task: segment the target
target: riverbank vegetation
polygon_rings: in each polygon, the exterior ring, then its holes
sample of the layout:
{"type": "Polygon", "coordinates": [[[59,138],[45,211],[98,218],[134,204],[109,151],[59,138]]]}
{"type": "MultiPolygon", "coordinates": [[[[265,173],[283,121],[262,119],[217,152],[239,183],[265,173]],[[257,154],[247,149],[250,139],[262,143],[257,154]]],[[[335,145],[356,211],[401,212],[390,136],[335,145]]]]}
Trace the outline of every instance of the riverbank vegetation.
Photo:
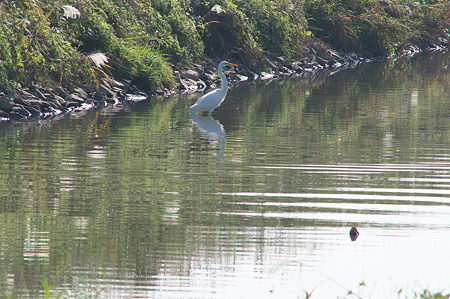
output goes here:
{"type": "Polygon", "coordinates": [[[239,64],[248,73],[274,70],[273,57],[291,61],[306,59],[317,59],[328,61],[344,53],[353,53],[360,57],[367,57],[400,55],[432,47],[448,45],[450,25],[450,8],[446,0],[417,1],[409,0],[282,0],[278,1],[260,0],[245,1],[237,0],[168,0],[164,1],[154,0],[80,0],[75,2],[42,0],[12,1],[0,3],[0,89],[4,91],[36,84],[48,86],[64,85],[71,81],[95,84],[100,78],[111,77],[129,80],[147,90],[173,89],[176,84],[175,70],[198,68],[204,68],[213,60],[228,59],[239,64]],[[103,63],[93,62],[92,55],[104,55],[103,63]]]}

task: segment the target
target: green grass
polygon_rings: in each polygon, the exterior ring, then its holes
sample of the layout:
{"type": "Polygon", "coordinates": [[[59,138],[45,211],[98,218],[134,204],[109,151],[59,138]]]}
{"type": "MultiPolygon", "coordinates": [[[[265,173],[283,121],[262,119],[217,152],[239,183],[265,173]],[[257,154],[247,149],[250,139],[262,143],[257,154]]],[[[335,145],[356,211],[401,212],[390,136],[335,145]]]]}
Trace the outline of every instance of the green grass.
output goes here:
{"type": "Polygon", "coordinates": [[[52,85],[64,84],[72,80],[81,82],[94,83],[97,76],[105,75],[132,80],[149,90],[175,87],[173,69],[191,68],[193,64],[203,64],[212,58],[229,59],[255,72],[265,70],[268,65],[264,59],[269,53],[299,60],[313,48],[325,57],[328,49],[355,53],[365,56],[383,56],[400,55],[411,47],[422,48],[441,43],[448,43],[450,26],[450,7],[445,0],[428,1],[398,0],[278,0],[218,0],[213,2],[205,0],[134,0],[81,0],[70,6],[80,12],[73,19],[65,16],[63,6],[73,2],[44,0],[12,1],[0,2],[0,91],[33,84],[52,85]],[[96,72],[87,56],[97,52],[106,54],[109,58],[108,67],[96,72]],[[220,14],[210,10],[217,4],[222,8],[220,14]]]}
{"type": "MultiPolygon", "coordinates": [[[[56,299],[65,298],[63,294],[59,292],[52,292],[51,288],[50,287],[46,278],[41,278],[40,282],[42,287],[43,292],[43,296],[37,298],[52,299],[56,299]]],[[[3,297],[7,299],[11,299],[15,298],[15,297],[7,293],[5,293],[4,292],[3,297]]]]}
{"type": "Polygon", "coordinates": [[[306,5],[306,12],[309,16],[308,22],[316,37],[321,39],[333,47],[346,52],[356,52],[365,56],[382,56],[399,55],[406,49],[412,46],[424,48],[440,43],[444,39],[448,42],[449,37],[448,32],[450,25],[450,8],[445,1],[424,1],[420,2],[407,0],[381,1],[368,0],[356,1],[346,0],[340,1],[318,0],[316,1],[308,1],[306,5]]]}

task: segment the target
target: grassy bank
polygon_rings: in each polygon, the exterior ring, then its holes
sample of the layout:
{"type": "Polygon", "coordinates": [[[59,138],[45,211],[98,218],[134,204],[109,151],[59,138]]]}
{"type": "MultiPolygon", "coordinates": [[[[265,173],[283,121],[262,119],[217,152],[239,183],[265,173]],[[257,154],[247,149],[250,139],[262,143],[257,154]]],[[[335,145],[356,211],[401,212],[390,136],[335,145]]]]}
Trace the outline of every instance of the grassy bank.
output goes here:
{"type": "Polygon", "coordinates": [[[0,90],[5,90],[37,84],[50,86],[63,85],[71,81],[94,83],[101,77],[112,77],[128,79],[148,90],[171,88],[175,86],[174,70],[203,66],[212,59],[228,59],[238,63],[249,72],[258,72],[269,69],[270,65],[266,57],[282,56],[292,60],[298,60],[313,54],[322,59],[329,59],[332,54],[329,50],[345,53],[352,52],[364,57],[400,55],[429,47],[448,44],[450,29],[450,8],[446,0],[425,1],[401,0],[343,0],[339,1],[323,0],[282,0],[278,1],[260,0],[219,0],[215,1],[197,0],[108,0],[78,1],[74,4],[67,1],[29,0],[25,1],[3,1],[0,5],[0,90]]]}

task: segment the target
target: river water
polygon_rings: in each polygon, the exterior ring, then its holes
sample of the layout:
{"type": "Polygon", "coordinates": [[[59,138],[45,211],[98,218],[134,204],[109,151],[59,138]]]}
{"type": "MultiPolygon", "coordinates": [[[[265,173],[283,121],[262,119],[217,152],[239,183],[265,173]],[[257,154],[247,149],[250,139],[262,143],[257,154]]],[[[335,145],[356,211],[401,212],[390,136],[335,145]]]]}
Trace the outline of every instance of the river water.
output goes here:
{"type": "Polygon", "coordinates": [[[231,89],[225,102],[211,117],[190,117],[188,108],[200,94],[194,94],[77,112],[45,120],[0,123],[0,292],[19,298],[34,298],[44,294],[43,280],[54,294],[74,298],[307,298],[409,298],[425,290],[449,292],[450,240],[450,59],[449,53],[432,53],[408,59],[370,63],[336,73],[240,84],[231,89]],[[355,226],[360,234],[355,241],[350,240],[349,231],[355,226]]]}

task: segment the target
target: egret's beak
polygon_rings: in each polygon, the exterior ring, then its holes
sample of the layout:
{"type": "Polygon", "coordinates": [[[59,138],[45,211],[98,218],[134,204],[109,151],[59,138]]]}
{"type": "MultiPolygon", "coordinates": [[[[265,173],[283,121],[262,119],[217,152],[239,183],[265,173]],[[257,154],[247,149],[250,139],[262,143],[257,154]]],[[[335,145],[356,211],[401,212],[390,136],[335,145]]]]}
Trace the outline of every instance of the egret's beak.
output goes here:
{"type": "Polygon", "coordinates": [[[239,66],[237,64],[229,63],[227,64],[233,66],[239,66]]]}

